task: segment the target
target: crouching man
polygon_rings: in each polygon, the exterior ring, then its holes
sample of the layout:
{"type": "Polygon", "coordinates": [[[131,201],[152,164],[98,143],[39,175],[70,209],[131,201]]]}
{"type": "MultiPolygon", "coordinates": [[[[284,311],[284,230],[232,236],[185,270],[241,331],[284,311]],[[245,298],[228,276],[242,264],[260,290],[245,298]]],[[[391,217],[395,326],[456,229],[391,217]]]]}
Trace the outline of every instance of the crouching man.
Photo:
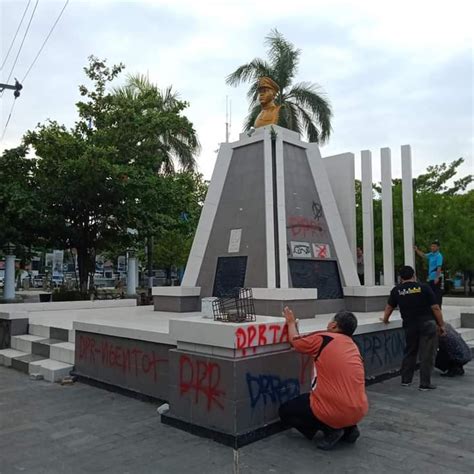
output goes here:
{"type": "Polygon", "coordinates": [[[337,313],[327,327],[327,331],[320,331],[303,336],[299,335],[294,314],[287,306],[283,314],[288,325],[289,341],[296,351],[313,356],[316,378],[313,382],[311,392],[297,397],[281,405],[279,412],[282,422],[288,426],[294,427],[311,441],[319,430],[324,433],[324,438],[318,442],[317,447],[324,450],[331,450],[340,440],[354,443],[360,435],[357,424],[368,412],[368,402],[365,390],[365,376],[363,363],[359,350],[351,337],[357,327],[357,319],[352,313],[344,311],[337,313]]]}

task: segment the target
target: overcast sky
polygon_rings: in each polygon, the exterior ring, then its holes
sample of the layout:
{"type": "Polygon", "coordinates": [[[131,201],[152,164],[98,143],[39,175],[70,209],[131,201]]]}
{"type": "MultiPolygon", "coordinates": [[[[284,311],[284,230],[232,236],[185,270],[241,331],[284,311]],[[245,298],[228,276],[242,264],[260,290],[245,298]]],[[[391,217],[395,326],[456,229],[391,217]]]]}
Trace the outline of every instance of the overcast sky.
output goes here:
{"type": "MultiPolygon", "coordinates": [[[[18,145],[24,132],[49,118],[71,126],[76,118],[75,104],[79,98],[78,85],[85,81],[82,69],[91,53],[111,63],[124,62],[127,73],[144,73],[162,89],[171,84],[190,105],[186,112],[196,128],[203,149],[198,159],[200,171],[209,179],[215,162],[217,145],[225,139],[225,103],[227,94],[232,103],[231,140],[237,140],[247,111],[246,86],[231,88],[225,85],[225,77],[237,67],[256,57],[265,57],[264,37],[275,27],[302,51],[297,81],[311,81],[320,85],[332,104],[334,114],[332,139],[321,149],[323,156],[350,151],[359,156],[362,149],[372,149],[374,160],[374,179],[379,179],[379,149],[385,146],[391,147],[394,176],[400,176],[400,145],[412,144],[414,175],[420,174],[429,165],[464,157],[466,161],[463,172],[473,172],[473,2],[457,0],[447,2],[414,0],[378,1],[357,0],[259,1],[154,0],[142,1],[71,0],[48,43],[27,79],[0,147],[0,151],[18,145]]],[[[22,78],[64,4],[64,0],[40,0],[12,76],[22,78]]],[[[27,0],[1,0],[1,64],[27,4],[27,0]]],[[[32,0],[12,52],[0,74],[2,83],[7,79],[36,0],[32,0]]],[[[12,91],[6,91],[1,99],[0,138],[3,132],[13,100],[12,91]]]]}

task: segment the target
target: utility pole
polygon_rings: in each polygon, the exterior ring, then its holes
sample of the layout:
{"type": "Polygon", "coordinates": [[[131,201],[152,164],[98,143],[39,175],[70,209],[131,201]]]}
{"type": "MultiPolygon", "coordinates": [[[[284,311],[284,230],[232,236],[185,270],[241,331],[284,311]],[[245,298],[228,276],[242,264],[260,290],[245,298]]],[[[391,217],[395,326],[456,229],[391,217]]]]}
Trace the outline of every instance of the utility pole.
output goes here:
{"type": "Polygon", "coordinates": [[[13,85],[6,84],[2,83],[0,83],[0,91],[2,91],[6,89],[13,90],[15,91],[14,94],[15,99],[19,97],[20,95],[20,90],[24,87],[18,82],[19,81],[15,79],[15,84],[13,85]]]}

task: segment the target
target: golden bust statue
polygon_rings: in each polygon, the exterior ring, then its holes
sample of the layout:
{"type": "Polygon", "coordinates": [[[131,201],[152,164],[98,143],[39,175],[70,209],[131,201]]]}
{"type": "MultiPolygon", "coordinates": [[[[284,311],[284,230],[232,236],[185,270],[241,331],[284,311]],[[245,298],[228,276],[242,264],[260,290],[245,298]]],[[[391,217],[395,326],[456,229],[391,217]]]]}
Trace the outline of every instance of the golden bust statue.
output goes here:
{"type": "Polygon", "coordinates": [[[258,82],[258,96],[262,109],[260,113],[257,117],[254,124],[255,128],[257,128],[273,124],[278,124],[280,106],[275,104],[274,100],[280,89],[279,88],[278,84],[268,77],[261,77],[258,82]]]}

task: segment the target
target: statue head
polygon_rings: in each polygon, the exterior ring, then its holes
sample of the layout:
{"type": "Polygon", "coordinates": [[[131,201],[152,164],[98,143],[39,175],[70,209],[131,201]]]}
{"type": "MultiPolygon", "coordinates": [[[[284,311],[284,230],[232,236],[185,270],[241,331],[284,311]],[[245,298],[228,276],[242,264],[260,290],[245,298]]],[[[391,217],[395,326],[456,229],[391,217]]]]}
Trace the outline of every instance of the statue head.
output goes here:
{"type": "Polygon", "coordinates": [[[274,100],[280,89],[277,83],[268,77],[260,77],[258,83],[258,93],[259,101],[262,107],[264,107],[268,105],[274,100]]]}

